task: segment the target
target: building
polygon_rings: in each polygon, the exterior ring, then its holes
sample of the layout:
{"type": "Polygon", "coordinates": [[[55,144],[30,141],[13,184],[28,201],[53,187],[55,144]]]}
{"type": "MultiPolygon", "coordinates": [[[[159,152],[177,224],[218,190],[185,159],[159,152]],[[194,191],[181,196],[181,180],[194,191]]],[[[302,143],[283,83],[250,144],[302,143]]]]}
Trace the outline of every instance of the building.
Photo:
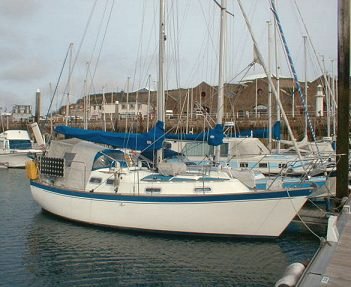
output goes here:
{"type": "MultiPolygon", "coordinates": [[[[69,115],[79,119],[83,119],[84,102],[86,102],[89,120],[116,119],[114,115],[118,113],[120,120],[129,119],[140,121],[147,119],[148,113],[150,121],[154,119],[157,111],[157,92],[142,89],[137,91],[127,93],[123,91],[100,94],[93,94],[70,105],[69,110],[69,115]],[[118,100],[118,106],[115,105],[118,100]]],[[[224,87],[224,122],[234,123],[240,128],[245,128],[253,126],[259,126],[266,127],[269,114],[269,91],[268,78],[261,74],[243,78],[239,83],[226,83],[224,87]]],[[[203,81],[198,85],[189,89],[180,88],[165,91],[166,111],[166,123],[167,127],[181,126],[205,128],[202,125],[213,125],[216,121],[218,88],[203,81]]],[[[280,100],[290,125],[295,125],[297,129],[303,129],[305,117],[303,99],[299,94],[294,79],[280,76],[279,85],[280,100]]],[[[317,86],[321,84],[325,94],[325,85],[323,77],[307,83],[308,100],[304,99],[310,116],[314,121],[315,126],[325,119],[315,119],[316,100],[317,86]]],[[[271,111],[271,119],[274,123],[277,118],[277,102],[272,92],[271,111]]],[[[61,114],[65,115],[65,107],[61,107],[61,114]]],[[[301,87],[304,93],[304,83],[300,83],[301,87]]],[[[276,86],[276,80],[273,75],[272,80],[276,86]]],[[[324,102],[323,110],[328,109],[324,102]]]]}
{"type": "MultiPolygon", "coordinates": [[[[77,103],[70,104],[68,110],[68,118],[79,120],[84,118],[84,107],[86,102],[87,108],[87,113],[89,120],[101,120],[104,118],[114,118],[117,111],[120,119],[126,119],[124,118],[135,119],[139,117],[145,118],[149,112],[150,116],[154,115],[155,106],[151,102],[148,109],[148,100],[147,98],[149,93],[143,89],[142,92],[134,92],[127,96],[123,91],[116,93],[93,94],[78,100],[77,103]],[[118,103],[116,107],[116,102],[118,103]]],[[[60,107],[59,113],[65,117],[66,117],[67,106],[60,107]]]]}
{"type": "Polygon", "coordinates": [[[12,110],[12,121],[16,122],[23,121],[27,121],[31,120],[33,116],[32,113],[32,109],[31,105],[14,105],[13,109],[12,110]]]}

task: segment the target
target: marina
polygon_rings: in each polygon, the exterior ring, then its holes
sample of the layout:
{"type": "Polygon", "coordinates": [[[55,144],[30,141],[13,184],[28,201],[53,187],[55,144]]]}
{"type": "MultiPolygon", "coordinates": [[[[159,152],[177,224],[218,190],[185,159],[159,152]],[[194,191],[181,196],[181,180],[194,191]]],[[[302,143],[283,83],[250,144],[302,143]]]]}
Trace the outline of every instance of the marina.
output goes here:
{"type": "Polygon", "coordinates": [[[97,90],[95,74],[110,21],[120,20],[112,16],[115,3],[107,1],[102,11],[99,27],[91,57],[92,63],[87,63],[83,89],[79,97],[72,92],[73,83],[77,83],[75,65],[80,66],[81,48],[94,14],[100,7],[97,1],[93,4],[78,51],[73,51],[73,43],[69,44],[55,88],[50,87],[50,103],[45,117],[41,112],[41,90],[37,88],[35,117],[31,113],[31,105],[15,105],[11,113],[1,113],[0,156],[0,275],[4,286],[267,286],[283,287],[346,286],[351,284],[350,243],[351,221],[350,96],[350,2],[338,1],[337,74],[331,59],[330,72],[316,50],[297,1],[291,2],[303,30],[303,59],[296,62],[295,45],[291,45],[285,22],[289,17],[274,0],[250,6],[248,2],[239,0],[234,3],[224,0],[208,4],[206,14],[202,2],[197,3],[205,20],[207,44],[203,44],[198,55],[202,68],[216,76],[217,84],[207,84],[209,77],[202,74],[201,83],[191,88],[181,88],[180,74],[186,77],[186,68],[182,67],[180,22],[186,28],[185,6],[176,6],[164,0],[139,6],[141,14],[134,19],[142,22],[133,79],[129,75],[123,89],[97,90]],[[241,30],[248,32],[249,44],[243,44],[254,51],[249,64],[229,81],[233,74],[232,54],[238,44],[231,41],[232,26],[238,28],[232,9],[241,17],[241,30]],[[259,5],[267,14],[264,42],[252,17],[259,5]],[[308,64],[317,67],[313,81],[308,81],[308,64]],[[171,74],[175,74],[178,89],[169,89],[171,74]],[[151,73],[156,73],[155,90],[151,89],[151,73]],[[303,61],[304,79],[299,75],[303,61]],[[148,63],[137,64],[144,56],[148,63]],[[19,129],[9,129],[9,122],[19,129]],[[289,73],[290,77],[283,76],[283,69],[289,73]],[[61,82],[67,72],[67,83],[61,82]],[[147,42],[147,58],[143,46],[147,42]],[[78,100],[72,105],[72,95],[78,100]],[[255,67],[264,72],[260,76],[255,67]],[[100,40],[100,51],[95,55],[100,40]]]}

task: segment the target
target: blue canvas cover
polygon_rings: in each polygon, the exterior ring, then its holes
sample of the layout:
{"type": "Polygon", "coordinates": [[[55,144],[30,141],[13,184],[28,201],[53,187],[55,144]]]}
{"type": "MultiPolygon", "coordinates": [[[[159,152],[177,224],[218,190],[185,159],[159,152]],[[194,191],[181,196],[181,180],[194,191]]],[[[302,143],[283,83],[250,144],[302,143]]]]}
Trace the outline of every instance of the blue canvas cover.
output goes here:
{"type": "Polygon", "coordinates": [[[66,138],[76,138],[96,143],[109,145],[115,148],[126,148],[140,151],[153,150],[157,150],[162,148],[163,143],[165,135],[164,127],[164,123],[162,121],[158,121],[155,126],[149,132],[145,133],[120,133],[108,132],[97,130],[86,130],[78,128],[74,128],[62,125],[56,127],[55,130],[58,133],[65,135],[66,138]]]}
{"type": "Polygon", "coordinates": [[[217,124],[213,129],[197,134],[166,134],[166,138],[169,139],[185,140],[196,141],[206,141],[209,145],[216,146],[221,145],[223,142],[224,134],[223,130],[223,126],[219,124],[217,124]]]}
{"type": "MultiPolygon", "coordinates": [[[[268,138],[268,129],[264,129],[253,129],[243,130],[238,133],[238,137],[245,137],[264,138],[268,138]]],[[[280,134],[280,121],[276,121],[272,129],[272,138],[276,140],[280,140],[281,139],[280,134]]]]}
{"type": "MultiPolygon", "coordinates": [[[[214,146],[221,145],[223,142],[224,134],[222,125],[217,124],[214,128],[208,131],[197,134],[166,134],[166,138],[169,139],[185,140],[194,141],[206,141],[210,145],[214,146]]],[[[243,130],[237,133],[236,136],[231,135],[228,137],[245,137],[264,138],[268,138],[268,129],[246,129],[248,130],[243,130]]],[[[272,138],[276,140],[281,140],[280,132],[281,128],[280,121],[276,121],[272,129],[272,138]]]]}

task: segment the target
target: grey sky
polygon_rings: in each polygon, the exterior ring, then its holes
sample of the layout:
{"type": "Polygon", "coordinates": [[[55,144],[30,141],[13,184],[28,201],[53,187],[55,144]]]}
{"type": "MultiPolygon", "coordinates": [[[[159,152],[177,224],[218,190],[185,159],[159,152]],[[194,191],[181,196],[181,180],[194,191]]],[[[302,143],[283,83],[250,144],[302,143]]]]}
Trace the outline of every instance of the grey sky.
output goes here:
{"type": "MultiPolygon", "coordinates": [[[[84,82],[86,78],[91,92],[100,92],[104,86],[105,91],[127,90],[127,78],[130,77],[130,91],[147,86],[147,78],[150,73],[152,79],[151,88],[155,88],[157,73],[158,0],[114,0],[98,0],[95,5],[93,0],[1,0],[0,8],[0,107],[11,109],[14,104],[29,104],[34,105],[36,88],[41,88],[43,99],[43,109],[41,113],[46,114],[51,95],[57,81],[69,44],[74,42],[73,61],[80,45],[90,12],[94,6],[94,12],[72,74],[71,91],[72,95],[70,102],[74,102],[84,94],[84,82]],[[99,56],[104,31],[112,4],[113,8],[105,39],[99,56]],[[88,70],[86,62],[91,62],[88,70]],[[98,36],[99,26],[102,27],[98,36]]],[[[219,10],[213,0],[168,0],[167,35],[167,88],[193,87],[203,81],[216,85],[217,78],[218,36],[219,10]]],[[[282,0],[278,1],[278,10],[299,77],[303,79],[303,37],[305,33],[295,7],[295,1],[300,8],[318,54],[324,55],[326,69],[331,72],[331,60],[336,58],[337,32],[337,0],[282,0]]],[[[238,75],[252,60],[252,43],[236,1],[228,1],[228,9],[234,16],[228,16],[227,80],[239,81],[243,74],[238,75]]],[[[263,55],[267,56],[267,20],[273,19],[269,9],[269,1],[261,0],[242,0],[248,14],[263,55]]],[[[54,102],[54,109],[68,101],[63,95],[68,76],[68,64],[66,64],[58,91],[58,97],[54,102]]],[[[308,79],[312,80],[321,74],[309,47],[308,79]]],[[[279,52],[283,75],[289,75],[283,54],[279,52]]],[[[250,74],[262,72],[257,66],[250,74]]]]}

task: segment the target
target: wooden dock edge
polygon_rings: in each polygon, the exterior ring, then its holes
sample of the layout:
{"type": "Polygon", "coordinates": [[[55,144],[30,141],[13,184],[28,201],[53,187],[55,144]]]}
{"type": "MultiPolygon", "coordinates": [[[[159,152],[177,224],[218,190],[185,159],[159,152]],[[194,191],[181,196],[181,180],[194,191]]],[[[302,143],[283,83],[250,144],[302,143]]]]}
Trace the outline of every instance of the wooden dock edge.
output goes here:
{"type": "Polygon", "coordinates": [[[328,232],[328,236],[331,241],[324,240],[306,268],[296,285],[296,286],[301,287],[326,286],[351,286],[351,205],[351,198],[349,197],[344,206],[335,223],[335,229],[328,232]]]}

